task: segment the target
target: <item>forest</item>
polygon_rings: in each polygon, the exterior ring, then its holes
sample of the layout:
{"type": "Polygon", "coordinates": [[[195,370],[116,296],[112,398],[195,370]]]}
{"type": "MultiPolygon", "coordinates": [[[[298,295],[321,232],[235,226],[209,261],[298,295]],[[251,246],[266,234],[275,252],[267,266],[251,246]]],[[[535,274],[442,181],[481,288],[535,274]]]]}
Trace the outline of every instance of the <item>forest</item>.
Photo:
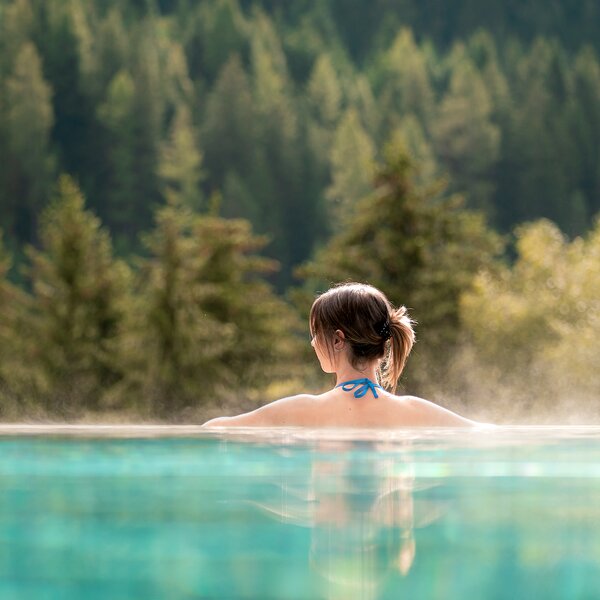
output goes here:
{"type": "Polygon", "coordinates": [[[34,415],[68,418],[111,411],[157,418],[185,418],[248,407],[299,389],[324,387],[306,343],[306,312],[314,295],[334,281],[354,279],[380,286],[397,303],[406,304],[419,322],[418,343],[403,382],[407,390],[490,417],[489,399],[503,415],[597,413],[600,384],[593,362],[600,351],[600,222],[600,6],[594,1],[470,2],[441,0],[281,2],[274,0],[0,0],[0,419],[34,415]]]}

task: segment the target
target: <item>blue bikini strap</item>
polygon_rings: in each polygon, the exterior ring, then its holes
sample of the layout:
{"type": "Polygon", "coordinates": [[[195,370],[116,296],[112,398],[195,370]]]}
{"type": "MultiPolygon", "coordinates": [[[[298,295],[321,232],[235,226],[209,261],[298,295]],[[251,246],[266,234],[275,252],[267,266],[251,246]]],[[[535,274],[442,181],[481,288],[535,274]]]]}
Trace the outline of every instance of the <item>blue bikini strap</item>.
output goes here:
{"type": "Polygon", "coordinates": [[[335,387],[342,387],[342,391],[351,391],[357,388],[354,394],[354,398],[360,398],[364,396],[370,388],[375,398],[378,398],[376,388],[383,389],[379,384],[373,382],[367,378],[362,379],[352,380],[340,383],[335,387]]]}

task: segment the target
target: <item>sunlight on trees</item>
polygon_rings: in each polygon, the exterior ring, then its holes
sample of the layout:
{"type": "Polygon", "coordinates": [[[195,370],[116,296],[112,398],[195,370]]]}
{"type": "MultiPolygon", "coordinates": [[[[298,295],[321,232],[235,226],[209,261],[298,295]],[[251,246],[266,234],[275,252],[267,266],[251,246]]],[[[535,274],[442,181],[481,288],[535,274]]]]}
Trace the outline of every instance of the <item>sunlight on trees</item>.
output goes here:
{"type": "Polygon", "coordinates": [[[561,398],[576,402],[596,398],[600,392],[600,378],[596,367],[600,348],[600,220],[586,237],[568,241],[555,225],[548,221],[540,221],[517,228],[517,260],[512,268],[506,267],[495,273],[483,272],[477,278],[472,291],[464,293],[461,303],[461,316],[478,357],[490,373],[509,374],[512,387],[530,395],[530,402],[546,405],[561,398]]]}

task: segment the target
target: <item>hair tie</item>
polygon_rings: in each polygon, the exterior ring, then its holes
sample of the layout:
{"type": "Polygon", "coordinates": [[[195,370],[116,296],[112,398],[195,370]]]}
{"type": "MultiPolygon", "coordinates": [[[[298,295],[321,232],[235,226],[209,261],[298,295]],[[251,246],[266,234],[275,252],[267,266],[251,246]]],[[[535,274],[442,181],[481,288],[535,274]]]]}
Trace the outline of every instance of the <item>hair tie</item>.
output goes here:
{"type": "Polygon", "coordinates": [[[387,318],[384,323],[377,332],[384,340],[388,340],[391,336],[390,325],[389,318],[387,318]]]}

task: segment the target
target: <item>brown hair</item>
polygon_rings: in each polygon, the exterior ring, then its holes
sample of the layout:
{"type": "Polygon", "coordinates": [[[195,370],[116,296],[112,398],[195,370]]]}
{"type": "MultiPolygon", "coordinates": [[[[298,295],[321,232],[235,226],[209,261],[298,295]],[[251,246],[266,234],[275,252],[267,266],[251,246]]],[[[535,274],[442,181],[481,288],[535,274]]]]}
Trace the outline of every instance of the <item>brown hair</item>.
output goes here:
{"type": "Polygon", "coordinates": [[[336,330],[342,331],[351,350],[350,358],[352,366],[358,370],[361,363],[383,358],[381,383],[393,393],[415,340],[413,324],[404,306],[395,309],[383,292],[370,285],[358,283],[343,283],[335,286],[317,298],[311,308],[309,320],[311,334],[317,338],[317,342],[323,343],[332,356],[333,338],[336,330]]]}

